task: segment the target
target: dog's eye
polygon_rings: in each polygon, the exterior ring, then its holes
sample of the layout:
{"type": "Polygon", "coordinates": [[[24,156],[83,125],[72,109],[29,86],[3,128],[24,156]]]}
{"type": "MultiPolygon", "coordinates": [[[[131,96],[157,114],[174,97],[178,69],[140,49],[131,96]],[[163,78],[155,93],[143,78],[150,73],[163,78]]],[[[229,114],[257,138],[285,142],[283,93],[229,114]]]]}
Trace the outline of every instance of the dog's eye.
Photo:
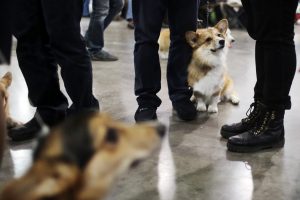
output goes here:
{"type": "Polygon", "coordinates": [[[110,143],[113,143],[114,144],[118,142],[118,135],[117,130],[112,128],[108,128],[106,135],[106,136],[105,140],[110,143]]]}
{"type": "Polygon", "coordinates": [[[196,37],[192,39],[193,44],[194,43],[197,43],[198,38],[196,37]]]}
{"type": "Polygon", "coordinates": [[[222,34],[218,33],[220,34],[217,34],[218,37],[222,37],[222,34]]]}
{"type": "Polygon", "coordinates": [[[208,42],[212,41],[212,38],[208,38],[207,37],[206,42],[208,42]]]}

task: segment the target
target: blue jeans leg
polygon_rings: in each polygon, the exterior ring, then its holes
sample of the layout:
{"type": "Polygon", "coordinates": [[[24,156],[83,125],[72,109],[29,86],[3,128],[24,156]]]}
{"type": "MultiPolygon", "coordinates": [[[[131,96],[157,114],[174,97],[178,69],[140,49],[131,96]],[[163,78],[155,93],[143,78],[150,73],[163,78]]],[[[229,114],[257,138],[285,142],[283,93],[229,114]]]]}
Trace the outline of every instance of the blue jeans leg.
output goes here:
{"type": "Polygon", "coordinates": [[[123,6],[123,1],[121,0],[93,0],[93,11],[91,15],[91,18],[89,26],[85,37],[87,42],[87,44],[89,51],[96,52],[101,51],[104,46],[104,31],[108,26],[116,15],[120,12],[123,6]]]}
{"type": "Polygon", "coordinates": [[[89,11],[89,6],[90,0],[84,0],[83,7],[83,16],[88,16],[90,14],[89,11]]]}
{"type": "Polygon", "coordinates": [[[109,13],[109,0],[93,0],[93,12],[92,12],[90,21],[88,29],[86,33],[85,37],[87,44],[87,46],[89,50],[94,52],[101,51],[104,45],[104,34],[103,36],[104,30],[104,22],[109,13]]]}
{"type": "Polygon", "coordinates": [[[128,7],[126,17],[127,20],[133,19],[132,8],[132,0],[128,0],[128,7]]]}

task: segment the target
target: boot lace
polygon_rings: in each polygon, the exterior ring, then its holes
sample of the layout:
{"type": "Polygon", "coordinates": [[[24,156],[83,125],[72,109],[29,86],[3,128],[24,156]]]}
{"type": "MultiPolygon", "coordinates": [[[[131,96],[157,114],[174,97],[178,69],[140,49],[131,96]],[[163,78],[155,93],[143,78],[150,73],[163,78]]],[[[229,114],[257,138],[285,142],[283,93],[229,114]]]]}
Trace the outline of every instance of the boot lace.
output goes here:
{"type": "Polygon", "coordinates": [[[273,112],[266,112],[264,116],[262,116],[261,120],[257,120],[261,123],[257,123],[256,125],[250,132],[256,136],[260,135],[262,133],[267,129],[268,129],[268,127],[271,121],[275,119],[275,111],[271,111],[273,112]]]}
{"type": "Polygon", "coordinates": [[[256,107],[256,103],[253,103],[249,106],[251,107],[247,110],[246,115],[247,117],[242,119],[242,123],[250,123],[254,120],[252,119],[255,119],[258,113],[258,109],[256,107]]]}

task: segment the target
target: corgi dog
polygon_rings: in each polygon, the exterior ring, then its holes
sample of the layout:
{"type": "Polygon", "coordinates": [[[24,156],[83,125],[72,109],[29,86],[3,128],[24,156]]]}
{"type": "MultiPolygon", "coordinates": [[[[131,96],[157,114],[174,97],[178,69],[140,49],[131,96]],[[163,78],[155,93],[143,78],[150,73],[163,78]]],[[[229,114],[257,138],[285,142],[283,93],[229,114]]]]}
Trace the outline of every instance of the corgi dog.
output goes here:
{"type": "MultiPolygon", "coordinates": [[[[162,29],[158,40],[159,48],[159,55],[161,59],[168,59],[169,54],[170,42],[170,29],[166,28],[164,29],[162,29]]],[[[225,45],[224,49],[226,52],[226,54],[231,47],[232,49],[233,44],[235,41],[235,39],[232,34],[230,28],[229,30],[229,26],[228,28],[225,35],[226,47],[225,45]]],[[[201,29],[196,29],[199,30],[201,29]]]]}
{"type": "Polygon", "coordinates": [[[147,124],[127,125],[116,121],[104,114],[100,114],[96,112],[87,112],[67,119],[64,123],[57,127],[52,129],[49,134],[41,138],[33,156],[33,162],[32,166],[25,175],[9,183],[4,189],[0,197],[0,199],[11,200],[19,200],[23,199],[34,200],[54,199],[57,200],[103,200],[112,185],[120,175],[146,158],[152,153],[159,148],[166,129],[162,124],[147,124]]]}
{"type": "Polygon", "coordinates": [[[193,53],[191,61],[188,67],[188,85],[193,88],[193,98],[195,98],[197,105],[197,110],[202,112],[207,111],[211,113],[218,113],[218,108],[217,106],[220,100],[227,100],[234,104],[239,104],[239,99],[236,93],[233,89],[233,81],[227,73],[226,58],[228,44],[226,40],[228,28],[228,21],[224,18],[213,27],[202,29],[198,29],[196,32],[190,31],[186,33],[186,39],[188,43],[193,49],[193,53]]]}
{"type": "Polygon", "coordinates": [[[11,72],[7,72],[0,80],[0,92],[2,96],[3,99],[3,103],[4,117],[6,121],[6,125],[7,129],[10,129],[15,127],[21,124],[18,122],[17,122],[11,118],[9,110],[8,97],[9,99],[8,89],[12,82],[12,76],[11,72]]]}

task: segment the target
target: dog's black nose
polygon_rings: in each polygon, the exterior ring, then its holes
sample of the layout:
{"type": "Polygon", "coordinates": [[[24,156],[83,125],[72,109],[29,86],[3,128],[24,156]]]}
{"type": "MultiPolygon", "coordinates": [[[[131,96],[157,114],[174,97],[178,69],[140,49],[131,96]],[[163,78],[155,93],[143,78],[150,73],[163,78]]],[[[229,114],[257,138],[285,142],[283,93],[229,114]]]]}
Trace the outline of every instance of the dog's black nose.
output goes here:
{"type": "Polygon", "coordinates": [[[157,132],[160,137],[163,138],[164,137],[166,133],[166,129],[165,125],[164,125],[160,123],[158,123],[156,127],[157,132]]]}
{"type": "Polygon", "coordinates": [[[220,40],[219,43],[220,45],[224,46],[225,44],[225,40],[220,40]]]}

